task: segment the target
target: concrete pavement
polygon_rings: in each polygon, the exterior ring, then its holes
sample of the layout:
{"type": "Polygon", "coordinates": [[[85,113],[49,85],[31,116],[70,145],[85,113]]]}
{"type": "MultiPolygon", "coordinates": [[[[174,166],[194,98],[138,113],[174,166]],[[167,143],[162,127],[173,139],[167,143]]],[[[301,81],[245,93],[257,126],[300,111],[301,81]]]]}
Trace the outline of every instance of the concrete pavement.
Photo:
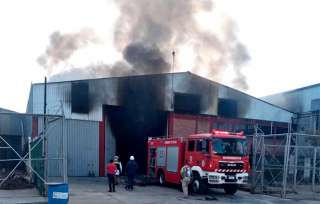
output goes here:
{"type": "Polygon", "coordinates": [[[106,181],[104,178],[69,178],[70,190],[71,190],[70,197],[70,204],[99,204],[103,203],[114,204],[187,204],[217,203],[226,204],[232,203],[243,204],[292,204],[314,204],[319,203],[319,201],[298,201],[283,199],[265,195],[251,194],[247,192],[239,191],[234,195],[232,196],[225,195],[222,190],[214,190],[211,195],[215,197],[218,200],[205,200],[205,196],[190,196],[189,198],[185,199],[182,194],[177,188],[173,187],[149,186],[136,186],[133,192],[125,191],[124,185],[116,186],[116,193],[111,193],[107,192],[106,181]]]}
{"type": "Polygon", "coordinates": [[[38,191],[34,188],[33,189],[29,189],[13,190],[0,190],[0,204],[13,204],[20,203],[18,204],[27,203],[45,203],[47,202],[47,198],[45,198],[39,195],[38,191]]]}
{"type": "MultiPolygon", "coordinates": [[[[189,196],[186,200],[183,196],[182,192],[179,191],[176,186],[164,187],[154,185],[146,186],[136,186],[133,192],[126,191],[123,184],[116,186],[116,193],[111,193],[107,192],[106,182],[106,178],[80,178],[69,178],[70,196],[69,204],[101,204],[105,203],[112,204],[206,204],[211,203],[228,204],[232,203],[241,204],[319,204],[319,201],[296,200],[282,199],[275,197],[257,194],[251,194],[247,192],[239,191],[234,195],[232,196],[224,194],[223,190],[215,189],[209,194],[217,200],[206,200],[205,196],[201,195],[193,196],[189,196]]],[[[35,189],[25,189],[23,190],[0,190],[0,204],[27,203],[46,203],[48,198],[41,197],[35,189]]]]}

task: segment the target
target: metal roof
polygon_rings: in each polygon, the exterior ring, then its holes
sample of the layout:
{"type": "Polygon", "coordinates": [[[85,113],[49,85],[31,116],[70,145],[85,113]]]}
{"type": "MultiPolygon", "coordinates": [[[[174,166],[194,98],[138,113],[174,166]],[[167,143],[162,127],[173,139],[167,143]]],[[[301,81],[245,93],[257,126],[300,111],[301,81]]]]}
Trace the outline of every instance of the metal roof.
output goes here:
{"type": "MultiPolygon", "coordinates": [[[[161,99],[163,104],[160,110],[169,111],[173,111],[172,101],[173,93],[197,94],[201,96],[201,108],[200,115],[218,115],[218,99],[228,99],[237,101],[238,111],[236,118],[241,118],[274,121],[289,122],[294,113],[282,107],[270,103],[235,89],[189,72],[179,72],[177,73],[168,73],[141,75],[112,77],[106,78],[85,79],[57,82],[48,82],[47,95],[48,113],[55,115],[63,115],[67,118],[98,121],[102,120],[103,105],[122,106],[124,101],[122,97],[124,88],[132,89],[132,85],[141,84],[136,87],[134,91],[138,92],[142,89],[149,88],[144,86],[154,86],[162,89],[161,95],[156,95],[155,100],[161,99]],[[71,107],[72,100],[71,93],[72,84],[76,82],[85,82],[89,84],[89,97],[91,101],[91,111],[87,114],[80,114],[72,112],[71,107]],[[125,86],[123,87],[123,82],[125,82],[125,86]]],[[[43,113],[43,87],[44,83],[31,84],[30,95],[28,103],[28,112],[40,114],[43,113]]]]}

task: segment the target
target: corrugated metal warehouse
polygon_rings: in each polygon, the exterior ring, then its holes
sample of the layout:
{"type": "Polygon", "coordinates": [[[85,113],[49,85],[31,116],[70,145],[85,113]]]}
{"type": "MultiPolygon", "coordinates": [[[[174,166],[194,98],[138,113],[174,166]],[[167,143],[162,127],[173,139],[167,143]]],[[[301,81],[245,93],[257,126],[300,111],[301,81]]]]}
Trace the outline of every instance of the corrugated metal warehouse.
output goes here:
{"type": "MultiPolygon", "coordinates": [[[[266,133],[276,133],[287,132],[288,125],[296,114],[287,110],[223,85],[198,76],[188,72],[183,73],[147,75],[58,82],[47,83],[47,114],[64,115],[63,130],[67,137],[68,154],[68,176],[87,176],[91,170],[96,175],[103,176],[105,163],[115,154],[119,155],[122,162],[126,163],[130,155],[135,155],[141,172],[146,172],[146,141],[149,136],[184,136],[192,133],[207,132],[214,128],[235,131],[243,130],[248,134],[253,133],[255,123],[266,133]]],[[[32,84],[27,109],[27,113],[38,114],[44,114],[44,84],[32,84]]],[[[40,123],[35,119],[32,123],[40,123]]]]}
{"type": "Polygon", "coordinates": [[[262,99],[277,105],[285,108],[293,112],[297,113],[294,121],[295,125],[294,130],[298,132],[309,134],[320,134],[320,84],[316,84],[314,85],[308,86],[289,91],[263,97],[262,99]]]}
{"type": "Polygon", "coordinates": [[[319,111],[320,109],[320,84],[316,84],[314,85],[308,86],[293,90],[262,97],[262,99],[267,101],[271,103],[285,108],[293,112],[300,113],[308,112],[313,111],[319,111]]]}

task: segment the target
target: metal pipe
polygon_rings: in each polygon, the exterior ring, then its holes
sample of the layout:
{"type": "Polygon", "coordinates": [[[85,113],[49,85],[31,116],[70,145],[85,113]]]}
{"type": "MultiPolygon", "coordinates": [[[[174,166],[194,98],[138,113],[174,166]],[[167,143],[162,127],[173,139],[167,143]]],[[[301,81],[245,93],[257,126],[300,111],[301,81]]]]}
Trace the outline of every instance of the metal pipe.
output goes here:
{"type": "MultiPolygon", "coordinates": [[[[29,160],[28,165],[31,166],[31,156],[32,158],[31,153],[31,142],[32,140],[30,136],[28,138],[28,154],[29,154],[28,158],[29,160]]],[[[32,172],[30,168],[28,168],[28,175],[30,176],[30,180],[31,182],[32,175],[31,174],[32,172]]]]}
{"type": "MultiPolygon", "coordinates": [[[[47,181],[48,179],[48,146],[47,131],[46,133],[47,125],[47,119],[46,114],[47,110],[47,77],[45,77],[44,88],[44,107],[43,127],[44,138],[43,142],[44,146],[43,145],[44,155],[44,159],[45,157],[44,164],[44,181],[47,181]]],[[[47,190],[45,185],[45,187],[45,193],[47,190]]]]}
{"type": "Polygon", "coordinates": [[[172,99],[171,104],[172,111],[174,111],[174,70],[175,66],[174,68],[175,64],[175,52],[173,49],[172,54],[172,66],[171,81],[172,96],[171,101],[172,99]]]}
{"type": "Polygon", "coordinates": [[[64,133],[64,119],[62,119],[62,148],[63,164],[63,177],[64,183],[67,183],[68,182],[67,167],[67,149],[68,145],[67,142],[67,138],[65,134],[64,133]]]}
{"type": "MultiPolygon", "coordinates": [[[[19,161],[22,159],[0,159],[0,162],[15,161],[19,161]]],[[[31,161],[43,161],[46,159],[42,158],[33,158],[35,159],[31,159],[31,161]]],[[[63,158],[50,158],[50,160],[63,160],[63,158]]],[[[28,162],[30,160],[28,159],[23,159],[24,162],[28,162]]]]}

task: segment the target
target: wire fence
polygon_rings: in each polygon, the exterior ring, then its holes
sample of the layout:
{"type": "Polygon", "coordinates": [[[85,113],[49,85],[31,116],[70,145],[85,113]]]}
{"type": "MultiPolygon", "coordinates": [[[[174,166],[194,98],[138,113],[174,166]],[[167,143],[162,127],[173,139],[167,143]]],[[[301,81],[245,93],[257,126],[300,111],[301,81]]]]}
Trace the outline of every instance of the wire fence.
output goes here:
{"type": "Polygon", "coordinates": [[[251,190],[255,193],[263,193],[281,196],[284,198],[320,200],[320,136],[294,133],[287,133],[289,134],[266,135],[260,135],[256,134],[247,140],[251,140],[252,148],[252,175],[251,190]]]}
{"type": "Polygon", "coordinates": [[[63,126],[63,117],[59,116],[45,115],[38,115],[11,113],[0,113],[0,188],[11,189],[35,187],[39,190],[40,194],[45,195],[47,184],[54,182],[67,182],[66,142],[66,138],[64,137],[63,126]]]}

